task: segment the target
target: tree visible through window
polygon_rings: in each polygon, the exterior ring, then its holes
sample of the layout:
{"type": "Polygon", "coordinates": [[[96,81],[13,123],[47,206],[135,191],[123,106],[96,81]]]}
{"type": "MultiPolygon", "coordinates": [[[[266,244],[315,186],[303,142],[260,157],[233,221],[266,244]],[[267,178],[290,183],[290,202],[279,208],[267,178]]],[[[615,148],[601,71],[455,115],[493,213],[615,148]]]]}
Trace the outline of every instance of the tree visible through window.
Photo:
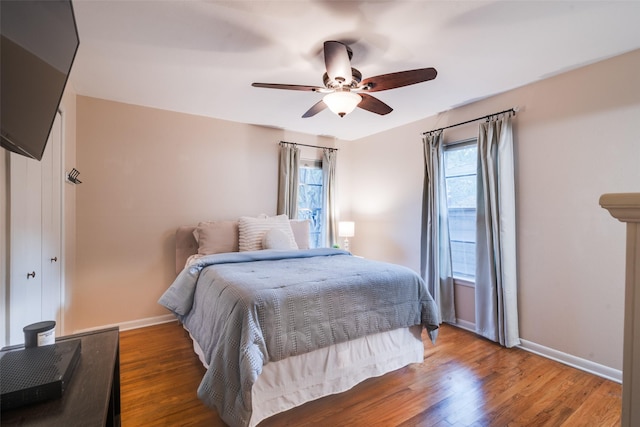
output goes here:
{"type": "Polygon", "coordinates": [[[305,161],[299,168],[298,208],[298,219],[308,219],[311,221],[310,240],[310,248],[322,247],[321,241],[323,222],[323,175],[321,162],[318,161],[312,162],[305,161]]]}
{"type": "Polygon", "coordinates": [[[475,278],[476,214],[477,168],[477,140],[473,140],[451,145],[445,149],[444,158],[444,167],[451,250],[453,274],[455,278],[461,279],[473,282],[475,278]]]}

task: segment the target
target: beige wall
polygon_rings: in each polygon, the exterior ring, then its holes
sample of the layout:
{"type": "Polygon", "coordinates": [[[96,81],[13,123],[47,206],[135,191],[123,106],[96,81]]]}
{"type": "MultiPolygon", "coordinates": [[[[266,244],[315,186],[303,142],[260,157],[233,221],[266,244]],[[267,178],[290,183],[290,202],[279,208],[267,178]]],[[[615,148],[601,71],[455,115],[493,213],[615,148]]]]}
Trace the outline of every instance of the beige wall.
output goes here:
{"type": "MultiPolygon", "coordinates": [[[[77,161],[83,183],[77,187],[77,260],[75,282],[70,298],[70,312],[69,321],[75,330],[166,315],[167,311],[157,304],[157,300],[174,279],[174,232],[178,226],[211,219],[230,219],[243,215],[276,214],[278,167],[278,142],[282,140],[333,147],[333,139],[284,132],[279,130],[124,104],[80,96],[77,100],[77,161]]],[[[306,157],[315,155],[306,151],[306,157]]]]}
{"type": "MultiPolygon", "coordinates": [[[[409,125],[354,142],[351,147],[353,157],[364,160],[351,163],[351,209],[358,230],[351,247],[359,254],[402,264],[419,271],[421,204],[423,171],[421,132],[518,106],[522,109],[515,120],[519,306],[521,337],[531,342],[616,369],[621,369],[625,240],[624,227],[598,205],[599,195],[609,192],[640,192],[640,85],[636,82],[640,71],[640,50],[631,53],[554,77],[409,125]]],[[[446,140],[456,140],[476,136],[477,123],[445,131],[446,140]]]]}

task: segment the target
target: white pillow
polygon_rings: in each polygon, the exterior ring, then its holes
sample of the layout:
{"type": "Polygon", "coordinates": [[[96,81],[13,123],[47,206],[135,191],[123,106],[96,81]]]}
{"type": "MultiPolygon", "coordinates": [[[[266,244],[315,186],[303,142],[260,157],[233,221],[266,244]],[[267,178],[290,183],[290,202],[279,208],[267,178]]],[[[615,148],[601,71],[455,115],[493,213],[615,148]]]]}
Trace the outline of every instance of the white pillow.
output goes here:
{"type": "Polygon", "coordinates": [[[249,217],[240,217],[238,221],[239,231],[239,251],[251,251],[263,249],[262,241],[265,234],[272,229],[277,229],[282,231],[288,238],[291,249],[298,249],[287,215],[282,215],[271,217],[262,216],[257,218],[249,217]]]}
{"type": "Polygon", "coordinates": [[[289,236],[285,232],[281,230],[276,228],[272,228],[264,234],[262,241],[262,245],[263,249],[284,250],[297,249],[297,247],[292,247],[289,236]]]}

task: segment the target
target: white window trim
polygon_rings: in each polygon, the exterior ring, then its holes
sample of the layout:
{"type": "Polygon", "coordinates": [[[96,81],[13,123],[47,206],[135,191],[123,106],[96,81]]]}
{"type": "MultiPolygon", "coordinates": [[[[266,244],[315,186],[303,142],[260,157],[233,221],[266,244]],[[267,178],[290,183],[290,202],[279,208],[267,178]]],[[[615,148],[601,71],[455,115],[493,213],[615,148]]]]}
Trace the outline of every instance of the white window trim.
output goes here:
{"type": "MultiPolygon", "coordinates": [[[[445,142],[444,147],[444,151],[451,150],[460,149],[472,145],[477,145],[478,137],[472,137],[467,139],[445,142]]],[[[475,288],[475,279],[465,278],[458,276],[453,277],[454,285],[475,288]]]]}
{"type": "Polygon", "coordinates": [[[475,288],[475,281],[473,280],[465,279],[458,277],[453,277],[454,285],[467,287],[474,288],[475,288]]]}
{"type": "Polygon", "coordinates": [[[477,144],[477,137],[468,138],[468,139],[445,142],[444,145],[444,151],[458,148],[462,148],[465,146],[477,144]]]}

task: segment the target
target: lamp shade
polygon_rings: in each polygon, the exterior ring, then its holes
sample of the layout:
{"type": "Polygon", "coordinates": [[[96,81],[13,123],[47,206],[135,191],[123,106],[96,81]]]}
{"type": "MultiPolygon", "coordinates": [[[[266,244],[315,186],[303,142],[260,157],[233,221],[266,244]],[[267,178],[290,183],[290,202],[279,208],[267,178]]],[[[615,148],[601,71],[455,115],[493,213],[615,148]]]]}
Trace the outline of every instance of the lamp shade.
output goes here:
{"type": "Polygon", "coordinates": [[[338,225],[338,233],[339,237],[352,237],[356,234],[354,234],[355,230],[355,226],[354,222],[350,221],[340,221],[338,225]]]}
{"type": "Polygon", "coordinates": [[[361,101],[362,97],[355,93],[348,91],[335,91],[324,96],[323,100],[330,110],[341,117],[352,112],[361,101]]]}

